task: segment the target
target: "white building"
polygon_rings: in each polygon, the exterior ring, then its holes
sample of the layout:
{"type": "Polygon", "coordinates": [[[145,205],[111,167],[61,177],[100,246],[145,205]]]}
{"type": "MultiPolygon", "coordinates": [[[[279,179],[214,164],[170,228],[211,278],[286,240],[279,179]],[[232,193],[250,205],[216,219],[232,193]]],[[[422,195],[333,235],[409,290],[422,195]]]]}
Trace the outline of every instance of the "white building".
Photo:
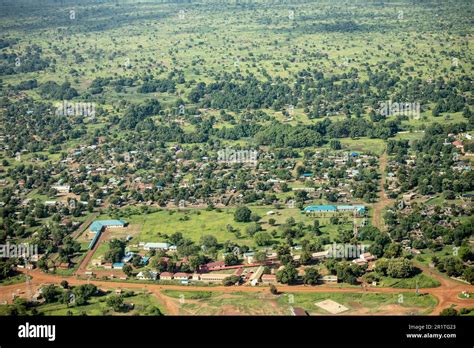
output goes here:
{"type": "Polygon", "coordinates": [[[143,245],[143,249],[148,251],[149,250],[159,250],[159,249],[163,250],[167,250],[169,249],[171,245],[168,243],[162,243],[148,242],[143,245]]]}
{"type": "Polygon", "coordinates": [[[69,193],[70,191],[70,185],[54,185],[50,188],[54,189],[60,193],[69,193]]]}
{"type": "Polygon", "coordinates": [[[141,271],[143,272],[139,272],[136,277],[140,280],[156,280],[158,276],[158,273],[153,271],[141,271]]]}

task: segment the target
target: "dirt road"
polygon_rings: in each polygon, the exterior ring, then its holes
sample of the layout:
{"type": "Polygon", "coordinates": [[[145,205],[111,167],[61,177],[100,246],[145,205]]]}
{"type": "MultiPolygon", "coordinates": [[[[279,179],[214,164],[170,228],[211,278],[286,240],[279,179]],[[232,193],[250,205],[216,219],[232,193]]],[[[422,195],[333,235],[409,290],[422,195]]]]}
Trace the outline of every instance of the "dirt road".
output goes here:
{"type": "Polygon", "coordinates": [[[382,218],[383,210],[394,201],[390,199],[386,194],[384,186],[385,186],[385,172],[388,160],[388,156],[385,151],[381,156],[379,160],[380,164],[379,165],[379,170],[381,177],[380,185],[379,198],[378,202],[374,204],[373,209],[374,209],[373,213],[372,224],[376,227],[380,229],[381,231],[385,230],[385,225],[382,218]]]}

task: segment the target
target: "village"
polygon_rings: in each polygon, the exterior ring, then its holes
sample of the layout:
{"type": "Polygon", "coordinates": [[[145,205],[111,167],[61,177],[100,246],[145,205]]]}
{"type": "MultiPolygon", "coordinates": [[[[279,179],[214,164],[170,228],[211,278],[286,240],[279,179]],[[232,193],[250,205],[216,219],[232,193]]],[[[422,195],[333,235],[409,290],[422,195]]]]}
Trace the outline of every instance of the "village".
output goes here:
{"type": "MultiPolygon", "coordinates": [[[[133,278],[144,281],[158,281],[165,284],[178,284],[187,285],[192,284],[213,283],[231,285],[247,285],[251,286],[277,284],[276,272],[285,268],[283,267],[276,251],[267,248],[262,251],[252,251],[242,252],[237,248],[232,252],[236,257],[236,261],[231,264],[227,263],[226,252],[222,255],[225,260],[216,260],[198,265],[193,273],[188,256],[177,260],[172,267],[176,272],[165,271],[176,257],[177,247],[166,242],[141,242],[134,245],[132,236],[127,236],[124,255],[120,261],[112,263],[104,261],[103,256],[92,260],[85,268],[79,267],[82,273],[77,276],[92,278],[96,277],[125,280],[133,278]],[[132,265],[139,271],[126,274],[122,271],[128,266],[132,265]],[[157,268],[164,269],[160,273],[157,268]]],[[[322,251],[311,253],[311,258],[315,263],[322,262],[330,258],[349,259],[355,264],[373,269],[376,257],[366,250],[368,246],[339,245],[333,244],[322,251]]],[[[113,233],[117,229],[127,229],[126,221],[118,220],[95,220],[88,229],[90,240],[89,249],[92,254],[97,248],[96,244],[102,233],[113,233]]],[[[301,258],[301,246],[294,246],[291,251],[291,256],[294,263],[298,266],[301,258]]],[[[336,275],[327,274],[320,277],[319,281],[324,284],[335,284],[339,281],[336,275]]],[[[351,214],[360,214],[365,208],[358,206],[343,206],[339,207],[351,214]]],[[[298,267],[298,276],[305,276],[304,267],[298,267]]],[[[329,214],[332,210],[323,210],[328,206],[320,206],[321,210],[329,214]]],[[[310,206],[306,208],[314,208],[317,206],[310,206]]],[[[312,209],[305,209],[306,213],[312,209]]]]}

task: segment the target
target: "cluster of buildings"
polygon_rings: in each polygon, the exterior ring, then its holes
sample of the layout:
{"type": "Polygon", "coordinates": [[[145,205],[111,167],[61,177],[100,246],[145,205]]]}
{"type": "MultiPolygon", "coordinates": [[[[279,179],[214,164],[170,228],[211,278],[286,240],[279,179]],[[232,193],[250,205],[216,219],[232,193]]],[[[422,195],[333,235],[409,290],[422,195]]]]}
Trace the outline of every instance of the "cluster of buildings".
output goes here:
{"type": "Polygon", "coordinates": [[[464,144],[464,140],[468,141],[472,141],[474,138],[474,136],[468,133],[461,133],[459,134],[448,134],[448,137],[452,138],[456,139],[455,140],[451,142],[446,139],[444,143],[445,147],[447,145],[451,145],[455,147],[463,154],[468,154],[469,152],[470,151],[465,151],[464,144]]]}
{"type": "Polygon", "coordinates": [[[314,172],[310,173],[304,173],[300,176],[299,180],[304,182],[304,188],[293,188],[294,191],[301,190],[308,192],[308,197],[314,199],[322,198],[325,194],[332,193],[338,197],[338,201],[349,202],[354,199],[354,191],[362,175],[367,171],[376,170],[377,162],[377,157],[372,155],[355,152],[331,151],[324,151],[322,152],[316,152],[313,159],[307,160],[308,168],[310,165],[314,172]]]}
{"type": "MultiPolygon", "coordinates": [[[[191,192],[191,196],[185,201],[179,202],[169,199],[159,203],[170,207],[201,207],[206,205],[203,199],[192,195],[193,189],[197,183],[206,180],[203,176],[203,170],[209,165],[210,157],[203,153],[200,160],[186,158],[187,149],[183,149],[178,145],[170,147],[166,152],[159,155],[144,151],[139,152],[134,150],[125,152],[112,148],[103,148],[100,142],[96,145],[84,146],[77,148],[64,160],[65,164],[77,164],[86,169],[87,179],[96,176],[110,175],[108,184],[101,188],[104,195],[108,195],[113,189],[123,187],[130,189],[130,194],[124,194],[116,204],[120,205],[126,202],[133,204],[136,198],[131,192],[136,191],[143,193],[148,190],[166,191],[169,186],[176,185],[180,188],[188,188],[191,192]],[[138,158],[145,156],[158,161],[171,158],[176,164],[176,170],[173,176],[173,183],[157,184],[155,178],[149,174],[135,175],[135,163],[138,158]],[[128,177],[119,174],[115,171],[119,163],[127,163],[129,172],[128,177]],[[190,167],[196,168],[192,174],[192,179],[187,178],[180,169],[190,167]],[[97,163],[91,162],[90,155],[93,151],[96,159],[97,163]]],[[[354,152],[333,151],[317,152],[313,159],[309,160],[309,166],[319,166],[314,173],[306,172],[296,181],[310,181],[317,186],[298,188],[293,190],[304,190],[310,193],[310,198],[316,198],[330,191],[335,192],[340,200],[349,202],[353,192],[353,179],[359,177],[364,168],[375,167],[376,157],[371,155],[354,152]],[[343,176],[337,175],[337,184],[332,186],[333,170],[343,172],[343,176]],[[323,167],[318,165],[324,161],[323,167]]],[[[262,154],[259,164],[248,183],[247,190],[254,190],[259,182],[274,183],[270,191],[277,192],[281,184],[296,180],[292,179],[283,180],[272,173],[275,165],[272,154],[262,154]]],[[[215,181],[225,181],[230,178],[233,168],[218,162],[214,172],[215,181]]],[[[230,183],[224,185],[227,193],[232,193],[233,204],[241,204],[243,200],[243,192],[238,192],[237,188],[230,183]]],[[[211,199],[216,208],[228,205],[227,200],[223,201],[222,194],[217,192],[211,199]]],[[[289,158],[281,161],[278,168],[292,170],[296,163],[293,159],[289,158]]],[[[156,205],[158,202],[146,201],[146,205],[156,205]]]]}
{"type": "Polygon", "coordinates": [[[359,265],[363,265],[368,264],[371,266],[375,265],[373,263],[376,259],[376,257],[370,253],[368,252],[367,252],[360,255],[359,258],[354,259],[352,262],[359,265]]]}
{"type": "Polygon", "coordinates": [[[269,284],[276,283],[276,276],[273,274],[264,274],[265,267],[263,266],[254,267],[246,265],[241,265],[233,268],[235,268],[234,272],[230,273],[220,273],[216,272],[200,273],[191,273],[179,272],[175,273],[169,272],[161,272],[161,273],[150,271],[143,271],[137,274],[137,279],[144,280],[155,280],[159,279],[168,281],[172,280],[179,281],[183,284],[188,284],[189,281],[198,281],[210,283],[221,283],[226,279],[233,276],[238,278],[238,282],[242,281],[251,285],[254,286],[261,282],[264,284],[269,284]]]}
{"type": "Polygon", "coordinates": [[[237,279],[236,283],[247,283],[253,286],[257,285],[258,283],[269,284],[276,283],[276,278],[275,274],[264,274],[265,269],[264,265],[251,264],[231,266],[225,266],[223,261],[219,261],[209,263],[200,267],[199,271],[193,273],[181,272],[177,272],[175,273],[166,271],[161,273],[153,271],[147,270],[139,272],[136,276],[137,279],[142,280],[153,280],[178,281],[183,284],[187,284],[191,281],[197,281],[209,283],[221,283],[226,279],[233,276],[237,279]]]}
{"type": "Polygon", "coordinates": [[[124,256],[120,262],[110,263],[105,263],[101,257],[97,259],[92,260],[92,265],[96,267],[102,267],[105,269],[122,269],[125,265],[126,264],[131,262],[133,257],[137,254],[139,258],[140,256],[140,265],[145,266],[149,263],[150,257],[148,256],[143,255],[127,251],[124,256]]]}
{"type": "MultiPolygon", "coordinates": [[[[467,157],[473,156],[473,153],[469,152],[469,149],[465,149],[465,145],[472,142],[474,137],[468,133],[462,133],[458,134],[449,134],[442,145],[449,147],[455,147],[458,151],[453,154],[453,162],[449,168],[460,173],[472,170],[471,160],[467,157]]],[[[416,162],[417,156],[414,154],[407,154],[404,159],[405,159],[404,163],[392,159],[388,164],[388,168],[389,170],[386,179],[388,186],[388,190],[393,196],[403,194],[403,204],[408,207],[410,199],[406,199],[407,194],[415,194],[402,192],[402,188],[403,184],[399,178],[398,178],[396,173],[400,171],[404,172],[408,169],[412,169],[416,168],[416,162]]],[[[443,152],[440,151],[438,155],[443,156],[443,152]]]]}

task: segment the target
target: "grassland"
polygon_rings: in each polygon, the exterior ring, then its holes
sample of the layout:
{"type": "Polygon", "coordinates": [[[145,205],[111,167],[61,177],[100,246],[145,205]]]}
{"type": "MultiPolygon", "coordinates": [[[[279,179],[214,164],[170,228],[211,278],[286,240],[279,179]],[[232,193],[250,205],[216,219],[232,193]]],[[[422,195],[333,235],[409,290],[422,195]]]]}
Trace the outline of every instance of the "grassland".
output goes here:
{"type": "Polygon", "coordinates": [[[88,304],[79,306],[68,306],[64,304],[58,303],[44,304],[39,306],[38,311],[44,315],[50,316],[51,315],[57,315],[61,316],[68,315],[68,311],[74,315],[81,315],[85,314],[90,315],[134,315],[138,314],[145,315],[147,311],[151,309],[151,307],[158,307],[163,314],[164,309],[163,309],[161,304],[155,296],[147,293],[137,293],[129,297],[124,298],[124,304],[133,304],[133,309],[126,312],[115,312],[106,304],[107,298],[112,294],[108,294],[104,296],[94,297],[90,299],[88,304]]]}
{"type": "MultiPolygon", "coordinates": [[[[125,220],[139,232],[134,239],[134,242],[150,242],[163,241],[158,233],[170,235],[176,232],[180,232],[186,237],[198,242],[202,236],[211,234],[217,238],[218,242],[222,243],[228,240],[237,241],[243,245],[253,246],[253,239],[246,235],[245,230],[250,223],[234,222],[234,207],[216,210],[196,209],[186,209],[164,210],[148,214],[127,216],[125,220]],[[238,238],[227,229],[227,224],[240,231],[242,235],[238,238]]],[[[331,224],[328,217],[316,218],[302,214],[300,210],[296,208],[275,209],[270,207],[249,206],[252,211],[262,217],[260,222],[263,229],[267,231],[277,230],[279,225],[284,224],[288,218],[293,217],[296,223],[301,222],[308,224],[312,224],[315,218],[319,220],[322,233],[328,235],[331,241],[336,237],[338,226],[352,227],[352,217],[340,225],[331,224]],[[273,218],[276,222],[274,226],[269,225],[269,218],[273,218]],[[275,215],[266,215],[270,210],[275,211],[275,215]]],[[[101,244],[95,254],[100,255],[106,252],[101,244]]],[[[97,219],[106,219],[111,217],[103,214],[97,219]]],[[[111,233],[122,232],[117,230],[111,233]]],[[[358,223],[362,219],[358,218],[358,223]]]]}
{"type": "Polygon", "coordinates": [[[349,310],[342,315],[375,314],[429,314],[436,304],[436,299],[429,295],[423,295],[417,296],[413,293],[387,294],[352,293],[328,293],[296,294],[288,293],[277,295],[273,295],[266,293],[256,293],[238,292],[228,293],[192,292],[168,290],[163,290],[163,294],[175,300],[179,307],[180,315],[217,315],[221,314],[248,315],[291,315],[291,307],[299,307],[305,309],[310,315],[325,315],[329,314],[315,305],[316,302],[330,299],[346,306],[349,310]]]}
{"type": "Polygon", "coordinates": [[[26,281],[26,276],[22,274],[17,274],[15,276],[0,280],[0,286],[4,286],[22,283],[26,281]]]}
{"type": "Polygon", "coordinates": [[[388,277],[383,277],[383,278],[378,285],[382,287],[388,287],[410,289],[415,289],[418,285],[418,288],[431,288],[440,286],[440,282],[432,277],[426,275],[422,273],[410,278],[399,279],[388,277]]]}

